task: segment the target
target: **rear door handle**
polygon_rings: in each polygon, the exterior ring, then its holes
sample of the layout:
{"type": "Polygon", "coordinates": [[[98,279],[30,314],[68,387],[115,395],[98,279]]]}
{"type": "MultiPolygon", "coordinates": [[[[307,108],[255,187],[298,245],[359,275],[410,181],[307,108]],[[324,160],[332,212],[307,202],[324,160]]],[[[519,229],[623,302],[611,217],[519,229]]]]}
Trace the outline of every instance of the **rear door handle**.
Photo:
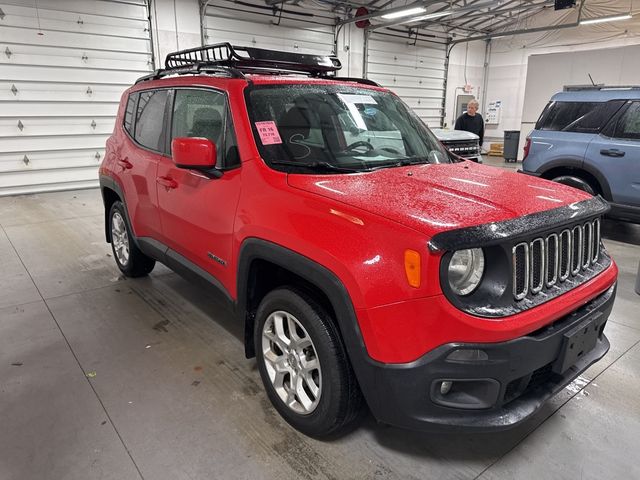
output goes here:
{"type": "Polygon", "coordinates": [[[612,157],[623,157],[625,156],[625,152],[617,149],[603,149],[599,151],[601,155],[612,157]]]}
{"type": "Polygon", "coordinates": [[[162,177],[157,177],[157,180],[156,180],[159,185],[163,186],[168,189],[174,189],[178,187],[178,183],[173,179],[169,177],[164,176],[162,177]]]}
{"type": "Polygon", "coordinates": [[[117,160],[117,164],[123,168],[124,169],[129,169],[133,168],[133,164],[130,163],[132,162],[129,162],[127,157],[123,158],[125,159],[121,159],[117,160]]]}

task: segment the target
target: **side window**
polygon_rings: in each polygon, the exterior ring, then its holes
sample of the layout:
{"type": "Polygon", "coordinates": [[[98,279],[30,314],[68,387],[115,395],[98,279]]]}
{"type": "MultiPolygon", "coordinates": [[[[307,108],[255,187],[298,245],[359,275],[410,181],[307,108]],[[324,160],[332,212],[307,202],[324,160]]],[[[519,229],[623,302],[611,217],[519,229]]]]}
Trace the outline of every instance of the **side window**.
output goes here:
{"type": "Polygon", "coordinates": [[[163,132],[164,114],[166,102],[168,95],[168,90],[159,90],[155,91],[146,91],[140,93],[136,114],[134,139],[143,146],[156,151],[164,151],[164,141],[163,132]]]}
{"type": "Polygon", "coordinates": [[[137,98],[139,94],[131,94],[128,99],[125,111],[124,120],[124,128],[129,134],[133,136],[133,117],[137,98]]]}
{"type": "Polygon", "coordinates": [[[601,131],[612,117],[613,117],[624,104],[625,100],[614,100],[600,104],[590,112],[579,118],[565,128],[564,131],[567,131],[581,133],[597,133],[601,131]]]}
{"type": "Polygon", "coordinates": [[[589,113],[597,107],[600,103],[588,102],[552,102],[546,107],[536,125],[536,129],[544,130],[559,131],[563,129],[573,122],[589,113]]]}
{"type": "Polygon", "coordinates": [[[226,103],[225,96],[221,93],[210,90],[201,90],[179,89],[175,91],[175,98],[172,121],[172,132],[171,139],[181,137],[203,137],[209,139],[216,145],[218,152],[218,162],[222,158],[223,146],[224,121],[226,110],[226,103]]]}
{"type": "Polygon", "coordinates": [[[613,136],[616,138],[627,139],[640,139],[640,102],[633,102],[618,120],[616,126],[613,136]]]}

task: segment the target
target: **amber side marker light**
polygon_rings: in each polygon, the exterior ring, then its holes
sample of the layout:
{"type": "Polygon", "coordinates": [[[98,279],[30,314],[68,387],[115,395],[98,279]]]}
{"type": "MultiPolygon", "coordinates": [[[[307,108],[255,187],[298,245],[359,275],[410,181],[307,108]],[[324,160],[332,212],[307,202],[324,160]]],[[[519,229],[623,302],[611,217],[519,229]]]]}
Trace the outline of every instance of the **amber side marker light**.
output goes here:
{"type": "Polygon", "coordinates": [[[421,259],[420,255],[417,251],[408,249],[409,250],[405,250],[404,257],[405,270],[407,279],[409,285],[415,288],[419,288],[421,283],[421,259]]]}

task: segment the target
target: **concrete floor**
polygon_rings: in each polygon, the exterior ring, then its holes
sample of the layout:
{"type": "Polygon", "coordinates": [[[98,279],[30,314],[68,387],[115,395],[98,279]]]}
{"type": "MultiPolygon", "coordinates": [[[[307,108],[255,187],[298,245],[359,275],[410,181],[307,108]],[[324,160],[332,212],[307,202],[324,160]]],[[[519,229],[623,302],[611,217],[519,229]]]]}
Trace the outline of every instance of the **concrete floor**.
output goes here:
{"type": "Polygon", "coordinates": [[[613,346],[606,357],[558,395],[525,425],[506,432],[482,435],[424,434],[379,425],[369,416],[357,430],[334,442],[319,442],[300,435],[283,422],[266,399],[254,361],[244,360],[240,329],[217,301],[161,265],[147,278],[129,280],[120,276],[103,236],[103,212],[98,190],[0,198],[0,480],[61,479],[450,479],[575,479],[640,478],[640,358],[640,297],[633,292],[640,253],[640,226],[605,221],[606,246],[620,265],[618,297],[606,331],[613,346]]]}

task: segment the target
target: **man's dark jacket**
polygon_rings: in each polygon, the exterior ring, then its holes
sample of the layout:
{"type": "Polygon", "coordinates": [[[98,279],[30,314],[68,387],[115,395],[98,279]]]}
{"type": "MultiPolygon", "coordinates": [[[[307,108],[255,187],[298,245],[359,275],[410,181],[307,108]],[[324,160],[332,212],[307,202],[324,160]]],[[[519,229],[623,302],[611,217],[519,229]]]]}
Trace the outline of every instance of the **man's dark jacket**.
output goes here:
{"type": "Polygon", "coordinates": [[[479,136],[479,142],[481,146],[483,144],[484,130],[484,122],[482,117],[478,112],[473,116],[468,115],[465,111],[458,119],[455,124],[455,130],[462,130],[470,132],[475,134],[479,136]]]}

